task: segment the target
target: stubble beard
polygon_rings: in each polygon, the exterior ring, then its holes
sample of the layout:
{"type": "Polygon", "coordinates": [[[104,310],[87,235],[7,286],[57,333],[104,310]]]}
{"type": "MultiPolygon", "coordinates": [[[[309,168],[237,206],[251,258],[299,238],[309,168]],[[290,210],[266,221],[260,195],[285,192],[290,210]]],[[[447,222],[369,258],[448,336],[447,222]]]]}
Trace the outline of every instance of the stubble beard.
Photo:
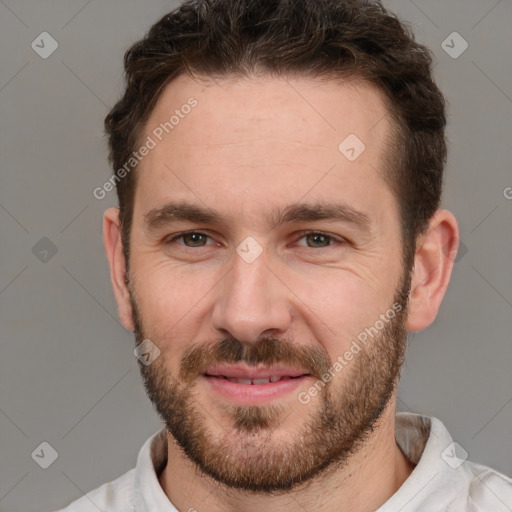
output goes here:
{"type": "MultiPolygon", "coordinates": [[[[223,428],[211,417],[219,412],[209,413],[194,395],[197,379],[209,363],[244,362],[248,364],[296,364],[311,370],[311,375],[321,377],[333,364],[324,348],[298,347],[286,339],[264,338],[252,344],[245,344],[231,338],[211,345],[192,345],[182,358],[179,375],[171,375],[161,356],[148,366],[138,361],[147,394],[171,435],[187,457],[205,474],[227,487],[254,493],[282,493],[318,478],[326,472],[342,467],[367,442],[395,391],[404,357],[407,333],[405,325],[410,282],[407,278],[395,292],[394,304],[400,304],[402,308],[366,346],[361,349],[335,379],[325,384],[316,400],[296,407],[308,407],[305,422],[295,432],[284,435],[280,428],[293,413],[278,405],[256,406],[222,406],[224,418],[229,420],[230,428],[223,428]],[[340,379],[343,383],[335,388],[334,383],[340,379]]],[[[136,345],[147,338],[138,306],[131,292],[132,307],[136,345]]],[[[158,340],[152,340],[157,346],[161,346],[158,340]]]]}

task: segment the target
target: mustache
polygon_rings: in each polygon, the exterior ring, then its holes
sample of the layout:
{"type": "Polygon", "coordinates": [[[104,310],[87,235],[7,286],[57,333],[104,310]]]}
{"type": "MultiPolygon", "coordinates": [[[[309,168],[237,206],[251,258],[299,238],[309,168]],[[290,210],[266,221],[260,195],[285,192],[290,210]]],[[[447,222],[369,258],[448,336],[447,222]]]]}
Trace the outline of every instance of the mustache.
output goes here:
{"type": "Polygon", "coordinates": [[[183,382],[190,383],[205,372],[207,368],[217,364],[228,363],[244,363],[250,366],[254,366],[262,364],[268,366],[283,364],[300,368],[320,380],[332,365],[326,349],[322,347],[313,346],[299,346],[287,340],[274,338],[261,339],[256,342],[242,342],[234,338],[227,338],[219,342],[210,345],[196,344],[188,348],[182,358],[180,365],[180,377],[183,382]]]}

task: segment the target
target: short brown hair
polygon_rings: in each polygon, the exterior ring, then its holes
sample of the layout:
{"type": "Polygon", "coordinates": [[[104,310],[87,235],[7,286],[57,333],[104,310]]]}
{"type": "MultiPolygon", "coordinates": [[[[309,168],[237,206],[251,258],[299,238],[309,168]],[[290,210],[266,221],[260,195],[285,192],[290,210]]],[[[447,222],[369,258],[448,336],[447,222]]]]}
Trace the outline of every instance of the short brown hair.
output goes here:
{"type": "MultiPolygon", "coordinates": [[[[377,87],[386,97],[393,127],[385,164],[388,181],[398,201],[401,221],[405,268],[410,268],[414,257],[417,236],[425,231],[440,202],[443,170],[446,159],[445,124],[445,100],[433,80],[431,70],[432,58],[429,49],[415,41],[409,29],[377,1],[353,0],[188,0],[153,25],[145,37],[127,50],[124,60],[126,87],[124,94],[106,117],[105,124],[110,150],[109,159],[115,171],[126,163],[135,149],[145,123],[166,85],[182,73],[203,77],[248,76],[254,73],[263,73],[273,77],[298,75],[330,79],[360,79],[377,87]]],[[[129,260],[129,237],[131,228],[136,175],[134,170],[116,183],[120,212],[122,241],[127,264],[129,260]]]]}

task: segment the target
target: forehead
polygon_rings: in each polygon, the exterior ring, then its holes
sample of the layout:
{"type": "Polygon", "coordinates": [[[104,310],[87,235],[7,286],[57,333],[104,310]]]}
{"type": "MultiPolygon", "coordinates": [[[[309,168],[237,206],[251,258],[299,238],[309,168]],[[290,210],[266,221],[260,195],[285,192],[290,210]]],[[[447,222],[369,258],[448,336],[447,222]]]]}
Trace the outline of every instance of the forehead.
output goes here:
{"type": "Polygon", "coordinates": [[[164,132],[165,143],[204,145],[240,142],[250,142],[246,136],[258,133],[274,139],[276,144],[285,139],[292,142],[314,145],[328,149],[337,148],[341,139],[350,133],[358,133],[368,147],[377,149],[387,128],[386,116],[388,112],[383,95],[375,86],[361,81],[329,81],[303,77],[298,78],[286,77],[275,78],[267,77],[226,77],[221,79],[193,78],[182,75],[166,86],[146,124],[144,134],[151,134],[154,129],[167,121],[193,98],[197,103],[190,113],[181,114],[177,124],[171,128],[172,138],[164,132]],[[216,129],[228,125],[232,131],[216,129]]]}
{"type": "Polygon", "coordinates": [[[189,199],[194,196],[204,202],[212,201],[221,207],[236,206],[242,195],[246,205],[244,214],[250,210],[249,198],[277,204],[306,195],[333,195],[337,190],[346,197],[370,196],[370,187],[389,188],[384,177],[384,159],[387,138],[390,132],[388,110],[383,96],[374,86],[360,82],[320,81],[309,78],[276,78],[264,77],[209,79],[196,79],[182,75],[167,85],[146,123],[141,140],[153,139],[155,146],[138,166],[136,199],[153,207],[170,199],[189,199]]]}

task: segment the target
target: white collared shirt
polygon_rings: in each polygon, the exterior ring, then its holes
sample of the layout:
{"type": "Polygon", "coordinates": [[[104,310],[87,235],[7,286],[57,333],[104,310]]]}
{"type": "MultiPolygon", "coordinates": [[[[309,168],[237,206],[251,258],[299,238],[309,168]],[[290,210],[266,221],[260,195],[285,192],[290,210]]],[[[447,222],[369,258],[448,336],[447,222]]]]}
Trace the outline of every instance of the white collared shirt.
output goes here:
{"type": "MultiPolygon", "coordinates": [[[[416,466],[409,477],[395,494],[375,512],[512,512],[512,479],[490,468],[464,460],[464,451],[455,444],[444,425],[438,419],[410,413],[397,413],[395,438],[402,451],[416,466]]],[[[136,467],[115,480],[97,488],[58,512],[164,512],[178,512],[160,486],[158,476],[165,465],[167,457],[167,439],[163,428],[148,439],[139,452],[136,467]]]]}

